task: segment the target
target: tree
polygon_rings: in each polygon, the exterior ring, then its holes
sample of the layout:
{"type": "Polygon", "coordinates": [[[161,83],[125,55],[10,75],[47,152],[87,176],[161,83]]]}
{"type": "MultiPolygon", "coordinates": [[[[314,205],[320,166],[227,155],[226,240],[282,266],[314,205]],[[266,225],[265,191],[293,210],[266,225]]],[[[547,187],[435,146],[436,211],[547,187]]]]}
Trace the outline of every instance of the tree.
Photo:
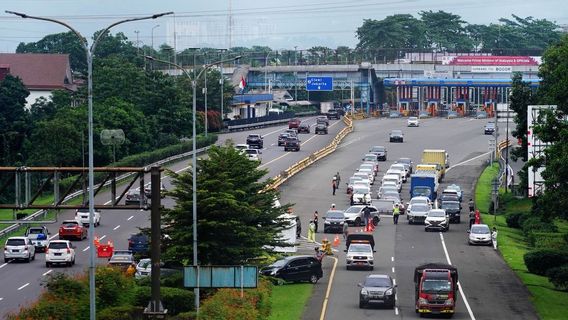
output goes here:
{"type": "Polygon", "coordinates": [[[16,53],[51,53],[70,54],[70,65],[72,70],[86,74],[87,68],[86,53],[78,37],[73,32],[69,31],[67,32],[48,35],[37,42],[24,43],[20,43],[16,49],[16,53]]]}
{"type": "MultiPolygon", "coordinates": [[[[274,190],[263,191],[269,181],[261,181],[268,170],[260,170],[258,162],[250,161],[230,145],[221,147],[215,146],[209,150],[207,159],[203,158],[198,159],[197,198],[198,259],[200,264],[226,265],[243,263],[248,259],[258,257],[268,250],[265,246],[283,245],[277,235],[288,224],[277,217],[286,212],[287,206],[275,208],[273,204],[278,192],[274,190]]],[[[165,224],[164,231],[170,239],[165,240],[165,260],[192,262],[192,177],[191,172],[177,174],[172,173],[174,188],[170,195],[177,201],[173,209],[165,209],[162,214],[165,224]]]]}
{"type": "Polygon", "coordinates": [[[568,205],[568,168],[566,164],[568,160],[568,115],[568,75],[568,35],[565,35],[559,43],[550,47],[543,56],[543,62],[538,73],[542,80],[539,89],[540,104],[557,105],[556,111],[549,110],[542,113],[533,131],[542,141],[551,144],[545,149],[543,157],[534,159],[530,163],[536,167],[546,165],[541,177],[545,180],[546,191],[539,200],[537,208],[539,213],[548,218],[559,216],[568,219],[568,214],[565,209],[568,205]]]}
{"type": "Polygon", "coordinates": [[[11,75],[7,75],[0,83],[0,166],[8,166],[17,165],[16,160],[21,163],[24,159],[21,153],[28,133],[30,128],[29,115],[25,108],[26,103],[26,99],[29,95],[29,91],[25,87],[21,80],[11,75]]]}
{"type": "Polygon", "coordinates": [[[430,10],[428,11],[421,11],[419,14],[424,25],[425,33],[427,40],[429,46],[440,51],[470,51],[472,46],[472,41],[467,35],[465,26],[466,22],[458,15],[456,15],[443,11],[434,12],[430,10]]]}

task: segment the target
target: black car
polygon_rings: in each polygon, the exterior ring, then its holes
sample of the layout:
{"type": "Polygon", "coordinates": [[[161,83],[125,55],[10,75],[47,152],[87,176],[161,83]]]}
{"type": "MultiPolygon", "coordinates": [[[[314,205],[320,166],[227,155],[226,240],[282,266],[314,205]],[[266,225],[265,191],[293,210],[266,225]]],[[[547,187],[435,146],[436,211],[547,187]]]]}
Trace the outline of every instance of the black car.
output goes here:
{"type": "Polygon", "coordinates": [[[316,125],[315,132],[317,134],[328,134],[328,126],[324,123],[319,123],[316,125]]]}
{"type": "Polygon", "coordinates": [[[449,216],[450,222],[460,223],[461,219],[460,215],[461,213],[461,206],[459,202],[455,201],[445,200],[447,201],[443,201],[440,205],[440,209],[445,209],[446,212],[449,216]]]}
{"type": "Polygon", "coordinates": [[[284,133],[280,133],[278,137],[278,146],[282,146],[284,145],[286,140],[290,137],[290,134],[285,132],[284,133]]]}
{"type": "Polygon", "coordinates": [[[340,116],[337,110],[333,109],[332,109],[327,112],[327,118],[330,119],[335,119],[339,120],[340,118],[340,116]]]}
{"type": "Polygon", "coordinates": [[[149,240],[148,236],[140,233],[136,234],[132,234],[129,238],[128,241],[128,250],[132,252],[134,254],[147,254],[149,250],[149,240]]]}
{"type": "Polygon", "coordinates": [[[385,161],[386,161],[387,157],[387,149],[383,146],[373,146],[369,151],[369,153],[374,154],[376,155],[378,160],[385,161]]]}
{"type": "Polygon", "coordinates": [[[460,204],[460,208],[461,208],[461,204],[459,200],[459,196],[452,194],[442,194],[438,199],[441,206],[444,202],[449,201],[457,202],[460,204]]]}
{"type": "Polygon", "coordinates": [[[495,130],[495,123],[491,122],[489,122],[485,125],[484,130],[484,134],[486,135],[490,135],[494,134],[495,130]]]}
{"type": "Polygon", "coordinates": [[[392,142],[400,142],[402,143],[404,139],[404,135],[402,131],[400,130],[392,130],[389,135],[389,141],[392,142]]]}
{"type": "Polygon", "coordinates": [[[270,265],[261,269],[260,272],[263,275],[282,279],[282,280],[290,282],[295,282],[308,281],[314,284],[323,276],[322,266],[319,260],[312,256],[290,256],[277,261],[270,265]]]}
{"type": "Polygon", "coordinates": [[[336,210],[329,210],[331,211],[327,211],[327,212],[323,218],[324,220],[324,233],[333,232],[339,232],[339,233],[343,232],[343,228],[345,221],[345,216],[343,212],[344,211],[336,210]]]}
{"type": "Polygon", "coordinates": [[[310,125],[304,122],[301,122],[298,128],[298,133],[310,133],[310,125]]]}
{"type": "Polygon", "coordinates": [[[246,142],[249,146],[251,148],[263,149],[263,137],[259,134],[249,134],[247,137],[246,142]]]}
{"type": "Polygon", "coordinates": [[[300,142],[298,139],[292,138],[288,138],[290,139],[287,139],[284,145],[284,151],[300,151],[300,142]]]}
{"type": "Polygon", "coordinates": [[[371,274],[365,278],[365,282],[358,285],[361,289],[359,295],[359,308],[363,308],[371,303],[375,303],[383,305],[389,308],[394,308],[395,304],[396,289],[397,287],[394,283],[392,278],[388,275],[371,274]]]}

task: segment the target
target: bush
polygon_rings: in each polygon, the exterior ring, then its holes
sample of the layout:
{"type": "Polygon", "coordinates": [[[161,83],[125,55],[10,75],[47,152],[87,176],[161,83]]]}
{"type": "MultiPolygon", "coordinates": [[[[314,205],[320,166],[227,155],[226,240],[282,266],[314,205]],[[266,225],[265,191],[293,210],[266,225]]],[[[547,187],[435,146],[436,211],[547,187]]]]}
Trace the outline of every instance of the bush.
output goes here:
{"type": "Polygon", "coordinates": [[[545,275],[548,270],[557,267],[559,267],[567,263],[568,263],[568,256],[567,252],[562,250],[546,249],[539,249],[528,252],[524,256],[524,261],[528,271],[534,274],[541,275],[545,275]]]}
{"type": "Polygon", "coordinates": [[[562,290],[568,291],[568,264],[562,266],[550,269],[546,274],[548,276],[549,280],[557,289],[562,290]]]}
{"type": "Polygon", "coordinates": [[[519,212],[512,212],[514,213],[510,213],[505,216],[506,222],[508,227],[513,228],[521,228],[521,223],[523,219],[524,218],[528,215],[527,213],[519,212]]]}
{"type": "Polygon", "coordinates": [[[536,232],[530,232],[527,237],[527,239],[530,245],[538,249],[538,248],[559,249],[563,249],[568,248],[564,239],[563,239],[565,235],[558,233],[536,232]]]}
{"type": "Polygon", "coordinates": [[[558,232],[558,228],[556,226],[553,222],[545,221],[540,217],[535,215],[528,217],[521,222],[521,227],[525,235],[529,235],[531,231],[532,232],[546,232],[551,233],[558,232]]]}
{"type": "Polygon", "coordinates": [[[97,320],[131,320],[144,319],[144,308],[136,306],[121,306],[108,308],[102,310],[97,313],[97,320]]]}
{"type": "MultiPolygon", "coordinates": [[[[168,310],[168,314],[173,315],[183,312],[194,311],[194,296],[193,292],[185,289],[165,287],[161,287],[161,298],[164,308],[168,310]]],[[[146,307],[151,298],[151,287],[143,286],[137,288],[134,299],[134,305],[142,307],[146,307]]]]}
{"type": "Polygon", "coordinates": [[[130,302],[130,297],[127,293],[131,292],[134,286],[134,282],[132,278],[126,277],[123,271],[119,268],[105,267],[98,267],[96,271],[96,278],[95,283],[97,291],[97,307],[104,308],[118,306],[122,304],[130,302]]]}

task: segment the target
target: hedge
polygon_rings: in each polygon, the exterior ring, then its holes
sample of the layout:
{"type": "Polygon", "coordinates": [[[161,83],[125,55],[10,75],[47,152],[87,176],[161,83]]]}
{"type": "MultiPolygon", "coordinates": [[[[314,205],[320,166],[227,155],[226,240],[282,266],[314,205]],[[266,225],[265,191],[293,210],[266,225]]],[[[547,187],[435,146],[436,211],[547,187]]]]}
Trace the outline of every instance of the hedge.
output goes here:
{"type": "Polygon", "coordinates": [[[252,320],[256,319],[261,320],[267,319],[270,314],[270,302],[271,284],[265,280],[261,280],[257,289],[248,289],[244,291],[244,296],[242,299],[240,289],[220,289],[213,295],[202,303],[199,315],[199,320],[215,320],[219,319],[232,320],[248,319],[252,320]]]}
{"type": "Polygon", "coordinates": [[[534,274],[541,275],[546,275],[547,271],[553,268],[559,267],[565,264],[568,264],[568,254],[565,250],[543,249],[538,249],[529,252],[524,255],[524,261],[528,271],[534,274]]]}
{"type": "Polygon", "coordinates": [[[528,217],[521,222],[521,227],[524,233],[528,236],[532,232],[547,232],[551,233],[558,232],[558,229],[554,223],[552,222],[542,220],[542,218],[538,216],[532,216],[528,217]]]}
{"type": "Polygon", "coordinates": [[[521,228],[521,224],[524,219],[524,218],[528,217],[529,213],[517,212],[513,212],[515,213],[510,213],[505,216],[506,222],[508,227],[513,228],[521,228]]]}
{"type": "MultiPolygon", "coordinates": [[[[162,303],[165,309],[168,309],[168,314],[175,315],[182,312],[186,312],[194,310],[194,295],[192,291],[185,289],[166,287],[161,287],[161,297],[162,303]]],[[[146,286],[142,286],[137,288],[134,299],[134,305],[146,307],[151,298],[151,288],[146,286]]]]}
{"type": "Polygon", "coordinates": [[[107,308],[102,310],[97,313],[97,320],[132,320],[145,319],[144,314],[144,307],[134,306],[120,306],[116,307],[107,308]]]}
{"type": "Polygon", "coordinates": [[[533,247],[538,249],[540,248],[559,249],[564,249],[568,248],[568,246],[564,238],[565,234],[545,232],[530,232],[527,237],[529,244],[533,247]]]}
{"type": "Polygon", "coordinates": [[[562,266],[550,269],[547,273],[549,280],[557,289],[561,290],[568,291],[568,264],[562,266]]]}

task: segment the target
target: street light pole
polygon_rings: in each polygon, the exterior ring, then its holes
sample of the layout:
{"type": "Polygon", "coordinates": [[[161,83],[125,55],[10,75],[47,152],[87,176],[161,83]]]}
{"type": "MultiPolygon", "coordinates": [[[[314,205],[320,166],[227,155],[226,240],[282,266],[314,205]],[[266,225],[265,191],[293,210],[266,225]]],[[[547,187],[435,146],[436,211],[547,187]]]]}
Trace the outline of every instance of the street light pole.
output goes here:
{"type": "Polygon", "coordinates": [[[159,24],[157,25],[155,25],[151,30],[151,46],[153,50],[154,48],[154,29],[160,26],[159,24]]]}
{"type": "MultiPolygon", "coordinates": [[[[208,101],[207,82],[207,71],[205,71],[204,76],[204,91],[203,89],[204,97],[204,107],[205,111],[204,124],[205,137],[207,138],[208,134],[208,101]]],[[[205,61],[207,65],[207,54],[205,54],[205,61]]]]}
{"type": "MultiPolygon", "coordinates": [[[[25,19],[26,18],[56,23],[65,27],[74,33],[80,40],[86,55],[87,60],[88,100],[88,185],[89,221],[89,240],[94,239],[94,182],[93,127],[93,109],[92,92],[93,88],[92,81],[92,66],[94,51],[99,40],[113,27],[123,23],[157,18],[166,15],[173,14],[173,12],[161,13],[145,17],[126,19],[113,23],[100,32],[89,48],[87,39],[81,35],[82,34],[66,23],[61,21],[49,18],[26,15],[28,14],[5,10],[6,13],[15,15],[25,19]]],[[[91,242],[89,253],[89,286],[90,308],[90,320],[96,320],[95,277],[95,248],[91,242]]]]}
{"type": "MultiPolygon", "coordinates": [[[[198,267],[197,234],[197,195],[196,188],[197,190],[196,149],[196,93],[197,81],[203,73],[213,66],[219,64],[240,59],[241,55],[230,59],[217,61],[209,64],[206,64],[197,76],[191,77],[187,71],[180,65],[167,61],[155,58],[151,56],[145,56],[146,59],[163,63],[174,67],[182,71],[182,73],[192,81],[192,91],[193,95],[192,100],[193,105],[192,108],[192,132],[193,136],[192,141],[192,166],[191,164],[192,172],[192,216],[193,250],[193,266],[198,267]]],[[[199,311],[199,287],[194,289],[194,301],[197,314],[199,311]]]]}

